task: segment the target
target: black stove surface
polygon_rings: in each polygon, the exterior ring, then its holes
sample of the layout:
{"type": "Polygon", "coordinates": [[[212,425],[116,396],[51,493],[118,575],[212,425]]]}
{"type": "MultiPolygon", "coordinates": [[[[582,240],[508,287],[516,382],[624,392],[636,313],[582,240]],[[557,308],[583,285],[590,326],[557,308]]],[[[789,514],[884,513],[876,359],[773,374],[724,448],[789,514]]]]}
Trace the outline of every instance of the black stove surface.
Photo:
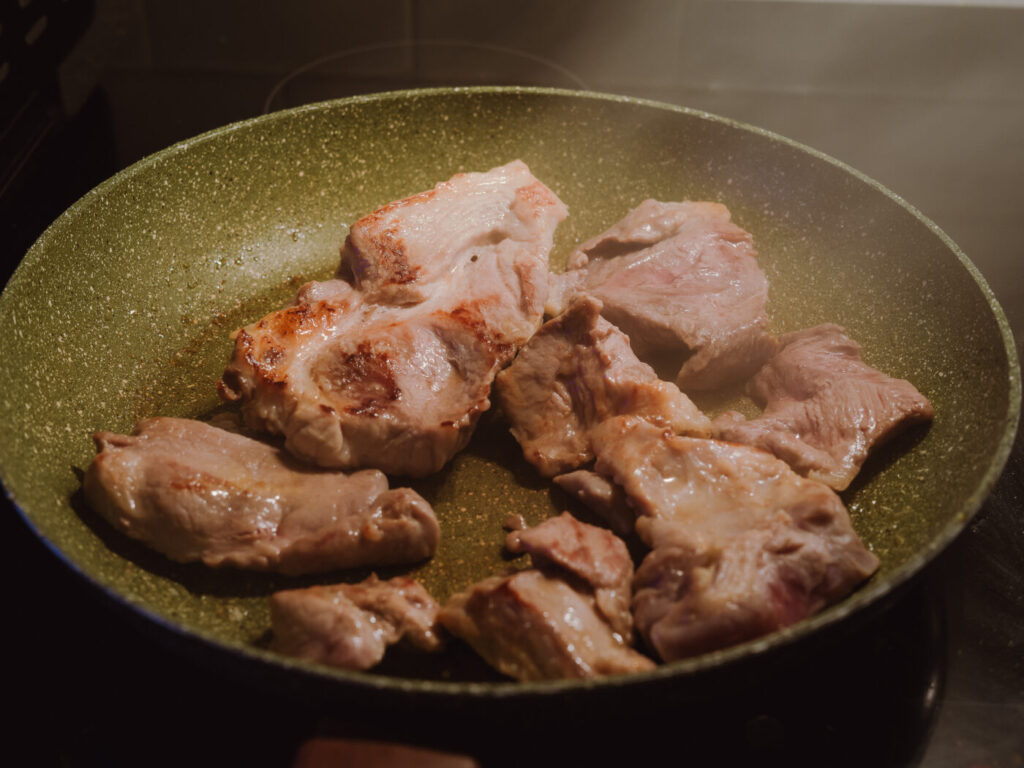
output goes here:
{"type": "MultiPolygon", "coordinates": [[[[409,86],[486,82],[555,85],[634,94],[701,108],[778,131],[838,157],[888,185],[933,218],[975,261],[1005,307],[1020,349],[1024,333],[1024,225],[1018,186],[1024,175],[1024,57],[1008,41],[1024,40],[1024,10],[792,3],[638,3],[651,18],[642,31],[621,30],[615,3],[564,4],[594,22],[588,33],[607,55],[586,58],[587,41],[558,47],[557,36],[573,29],[570,11],[525,4],[524,19],[498,26],[469,3],[408,1],[368,8],[298,3],[307,24],[282,24],[266,6],[99,2],[89,31],[63,64],[37,83],[38,139],[24,150],[0,197],[5,279],[32,242],[63,209],[101,180],[153,151],[220,125],[298,103],[409,86]],[[675,74],[666,76],[648,50],[673,23],[705,34],[680,43],[734,55],[737,34],[764,46],[761,75],[685,67],[687,54],[670,52],[675,74]],[[849,65],[860,49],[884,60],[889,81],[849,65]],[[315,23],[318,12],[346,28],[333,39],[315,23]],[[845,63],[822,77],[802,74],[818,61],[845,63]],[[904,135],[908,125],[925,133],[917,143],[904,135]],[[790,34],[789,44],[763,42],[790,34]]],[[[167,639],[84,584],[30,532],[5,499],[0,516],[4,541],[12,544],[2,567],[8,601],[6,698],[14,704],[3,747],[32,765],[290,765],[299,744],[316,735],[376,738],[470,753],[486,766],[649,761],[666,752],[696,764],[1014,768],[1024,765],[1024,444],[1019,435],[1005,473],[972,524],[916,581],[856,623],[830,632],[748,675],[741,669],[693,695],[579,711],[503,711],[498,722],[480,722],[472,711],[383,711],[372,702],[323,701],[245,674],[220,658],[167,639]]]]}

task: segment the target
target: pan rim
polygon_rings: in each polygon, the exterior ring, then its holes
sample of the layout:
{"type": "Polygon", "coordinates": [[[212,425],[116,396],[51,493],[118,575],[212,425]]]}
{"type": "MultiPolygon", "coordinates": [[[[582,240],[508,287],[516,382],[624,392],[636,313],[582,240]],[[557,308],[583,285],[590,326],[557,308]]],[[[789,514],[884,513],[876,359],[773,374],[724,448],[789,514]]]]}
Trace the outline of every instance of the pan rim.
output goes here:
{"type": "Polygon", "coordinates": [[[419,98],[486,95],[532,95],[611,102],[687,115],[755,134],[803,152],[840,169],[894,202],[925,226],[956,257],[978,287],[992,312],[1003,342],[1008,371],[1008,398],[1002,437],[980,482],[954,517],[924,547],[886,575],[885,581],[872,580],[843,601],[796,624],[752,641],[691,658],[660,665],[650,671],[594,679],[533,682],[455,682],[384,676],[370,672],[354,672],[292,659],[248,645],[225,640],[208,631],[179,624],[94,579],[40,532],[28,512],[16,501],[1,467],[0,484],[15,510],[37,538],[64,564],[111,600],[183,640],[200,640],[206,645],[281,669],[299,673],[328,685],[346,684],[368,689],[440,697],[506,699],[585,692],[688,677],[790,645],[876,603],[911,580],[939,555],[977,514],[1006,466],[1017,434],[1021,405],[1021,376],[1016,344],[1006,315],[981,272],[943,230],[901,196],[846,163],[806,145],[769,130],[693,108],[619,94],[546,87],[518,86],[476,86],[403,89],[315,102],[230,123],[173,144],[133,163],[91,189],[55,219],[32,245],[0,295],[1,303],[25,266],[40,254],[60,224],[83,214],[93,200],[137,174],[196,145],[239,130],[345,106],[419,98]]]}

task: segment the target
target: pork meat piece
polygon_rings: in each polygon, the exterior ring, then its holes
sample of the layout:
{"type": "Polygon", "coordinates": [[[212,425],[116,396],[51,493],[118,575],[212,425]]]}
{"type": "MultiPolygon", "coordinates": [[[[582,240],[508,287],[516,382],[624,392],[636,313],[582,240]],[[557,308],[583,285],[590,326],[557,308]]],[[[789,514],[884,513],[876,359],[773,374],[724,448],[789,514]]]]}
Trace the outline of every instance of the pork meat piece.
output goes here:
{"type": "Polygon", "coordinates": [[[554,477],[553,482],[564,491],[575,497],[592,511],[599,515],[617,535],[626,536],[634,531],[635,514],[620,486],[604,476],[589,470],[578,470],[554,477]]]}
{"type": "Polygon", "coordinates": [[[607,231],[584,243],[569,257],[565,274],[553,277],[548,312],[557,315],[578,293],[588,293],[603,302],[602,315],[628,335],[633,349],[641,359],[648,360],[668,353],[689,355],[677,374],[676,382],[683,391],[707,390],[737,382],[751,375],[772,353],[776,345],[768,330],[767,302],[768,282],[758,263],[751,235],[733,223],[725,205],[707,202],[667,203],[647,199],[607,231]]]}
{"type": "Polygon", "coordinates": [[[581,523],[567,513],[528,529],[509,533],[506,544],[512,552],[529,552],[535,567],[507,576],[493,576],[452,597],[440,610],[439,620],[451,633],[468,643],[479,655],[500,672],[519,680],[582,678],[647,670],[654,666],[651,660],[631,648],[632,622],[628,604],[634,567],[623,542],[606,530],[581,523]]]}
{"type": "Polygon", "coordinates": [[[528,461],[547,477],[566,472],[594,459],[588,432],[602,421],[616,415],[635,414],[684,434],[710,436],[710,421],[674,384],[660,380],[652,368],[633,355],[628,337],[600,316],[601,303],[586,295],[576,298],[565,312],[545,324],[522,349],[513,363],[497,375],[494,392],[528,461]]]}
{"type": "Polygon", "coordinates": [[[496,372],[514,348],[496,344],[469,305],[454,313],[423,304],[406,309],[368,305],[347,282],[337,280],[303,286],[293,306],[274,313],[236,334],[234,355],[221,380],[221,395],[229,400],[240,400],[246,423],[252,430],[283,434],[288,451],[315,465],[348,469],[374,467],[390,474],[423,476],[438,470],[467,443],[481,414],[490,407],[490,386],[496,372]]]}
{"type": "Polygon", "coordinates": [[[749,394],[765,409],[759,417],[749,420],[735,412],[724,413],[713,422],[717,438],[747,444],[769,451],[806,477],[820,481],[837,490],[844,490],[856,476],[871,449],[914,424],[931,421],[935,413],[931,404],[909,381],[890,377],[862,362],[859,345],[847,336],[842,328],[833,324],[825,324],[781,336],[779,352],[758,372],[748,385],[749,394]]]}
{"type": "Polygon", "coordinates": [[[438,283],[450,284],[453,277],[468,276],[467,285],[484,277],[495,284],[503,282],[513,287],[526,315],[535,316],[542,310],[546,295],[547,260],[554,225],[566,217],[565,205],[541,182],[535,178],[523,162],[517,160],[484,173],[461,173],[430,190],[386,205],[352,224],[341,258],[354,275],[356,287],[373,303],[396,304],[417,304],[432,295],[438,283]]]}
{"type": "Polygon", "coordinates": [[[94,436],[99,452],[84,475],[84,492],[93,509],[115,527],[175,561],[298,574],[345,568],[410,563],[432,556],[439,542],[439,526],[429,503],[409,488],[388,489],[387,478],[376,469],[349,474],[314,469],[301,465],[283,451],[253,439],[189,419],[154,418],[141,421],[131,436],[102,432],[94,436]]]}
{"type": "Polygon", "coordinates": [[[510,532],[506,538],[506,550],[515,553],[529,553],[534,567],[544,570],[556,569],[577,577],[593,592],[597,610],[614,631],[629,645],[633,641],[632,616],[629,608],[632,591],[633,563],[624,542],[610,531],[580,522],[568,512],[563,513],[527,530],[510,532]]]}
{"type": "Polygon", "coordinates": [[[521,681],[592,677],[643,671],[653,668],[653,662],[626,645],[596,611],[593,597],[578,591],[564,581],[534,569],[529,569],[510,576],[489,578],[454,596],[442,608],[438,618],[448,631],[466,642],[493,667],[504,674],[521,681]]]}
{"type": "Polygon", "coordinates": [[[321,466],[349,469],[373,467],[391,474],[425,476],[438,470],[467,442],[482,412],[489,408],[492,379],[540,325],[546,293],[547,261],[555,226],[566,215],[565,206],[518,162],[485,174],[468,174],[466,179],[389,206],[357,223],[347,248],[359,288],[341,279],[305,285],[292,305],[236,332],[234,354],[218,386],[224,399],[240,402],[248,427],[284,436],[286,448],[302,459],[321,466]],[[437,262],[430,261],[431,247],[437,251],[437,262]],[[504,216],[493,213],[504,205],[504,216]]]}
{"type": "Polygon", "coordinates": [[[442,645],[437,629],[438,605],[422,585],[409,577],[396,577],[384,582],[373,575],[368,580],[355,584],[320,585],[276,592],[269,598],[273,639],[271,648],[279,653],[316,662],[349,669],[366,670],[379,663],[390,645],[403,641],[423,651],[437,651],[442,645]]]}
{"type": "Polygon", "coordinates": [[[627,417],[606,422],[595,437],[596,470],[620,485],[637,513],[636,532],[653,549],[638,568],[634,582],[633,610],[636,628],[663,660],[670,661],[739,643],[793,624],[850,593],[879,567],[877,558],[865,548],[851,525],[847,510],[836,493],[823,484],[799,476],[783,462],[761,450],[737,444],[679,436],[638,419],[627,417]]]}

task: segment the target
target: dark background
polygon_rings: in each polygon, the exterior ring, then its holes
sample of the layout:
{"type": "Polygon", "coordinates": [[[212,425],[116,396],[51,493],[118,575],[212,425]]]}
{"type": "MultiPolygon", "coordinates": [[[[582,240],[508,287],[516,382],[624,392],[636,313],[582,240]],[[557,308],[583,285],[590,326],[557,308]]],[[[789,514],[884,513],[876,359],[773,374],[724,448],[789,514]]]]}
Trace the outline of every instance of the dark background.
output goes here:
{"type": "MultiPolygon", "coordinates": [[[[1024,334],[1024,18],[1023,3],[902,5],[825,2],[519,2],[511,6],[455,0],[295,3],[9,0],[0,5],[0,283],[50,221],[93,185],[151,152],[219,125],[299,103],[417,85],[514,83],[563,86],[642,96],[705,110],[777,131],[842,160],[888,186],[938,224],[974,260],[1008,314],[1020,351],[1024,334]]],[[[110,605],[68,572],[3,502],[5,641],[5,748],[10,755],[28,751],[32,764],[74,766],[208,764],[289,765],[298,745],[313,735],[369,736],[472,753],[486,766],[648,760],[665,748],[681,763],[1017,768],[1024,763],[1024,457],[1019,438],[1006,471],[987,504],[960,538],[915,583],[878,612],[754,669],[742,669],[643,701],[509,707],[487,713],[320,696],[251,674],[188,643],[174,643],[110,605]]]]}

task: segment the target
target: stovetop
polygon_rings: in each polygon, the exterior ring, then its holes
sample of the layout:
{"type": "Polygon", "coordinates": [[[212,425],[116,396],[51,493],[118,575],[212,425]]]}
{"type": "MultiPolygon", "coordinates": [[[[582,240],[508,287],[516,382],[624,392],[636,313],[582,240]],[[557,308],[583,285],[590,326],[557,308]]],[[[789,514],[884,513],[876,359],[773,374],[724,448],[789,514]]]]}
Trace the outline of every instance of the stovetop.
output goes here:
{"type": "MultiPolygon", "coordinates": [[[[469,2],[361,4],[298,3],[287,14],[264,5],[137,2],[96,3],[95,17],[78,45],[38,88],[39,135],[3,190],[4,280],[37,235],[71,202],[106,177],[155,150],[219,125],[308,101],[420,85],[510,83],[582,87],[679,103],[766,127],[831,154],[881,181],[935,220],[977,264],[1005,308],[1021,351],[1024,337],[1024,225],[1018,188],[1024,173],[1024,52],[1024,10],[802,3],[639,2],[627,13],[613,3],[524,4],[500,24],[469,2]]],[[[458,714],[422,712],[384,718],[377,708],[310,700],[171,643],[79,581],[23,524],[5,499],[0,519],[9,554],[2,567],[8,597],[6,698],[16,704],[4,748],[28,750],[35,764],[78,766],[202,764],[289,765],[299,745],[314,735],[379,738],[473,754],[485,766],[652,759],[663,750],[700,764],[742,765],[1024,766],[1024,442],[1018,437],[1007,467],[991,496],[968,528],[914,583],[856,624],[831,632],[752,675],[723,681],[720,688],[658,706],[590,712],[575,722],[513,710],[488,727],[460,728],[458,714]]]]}

